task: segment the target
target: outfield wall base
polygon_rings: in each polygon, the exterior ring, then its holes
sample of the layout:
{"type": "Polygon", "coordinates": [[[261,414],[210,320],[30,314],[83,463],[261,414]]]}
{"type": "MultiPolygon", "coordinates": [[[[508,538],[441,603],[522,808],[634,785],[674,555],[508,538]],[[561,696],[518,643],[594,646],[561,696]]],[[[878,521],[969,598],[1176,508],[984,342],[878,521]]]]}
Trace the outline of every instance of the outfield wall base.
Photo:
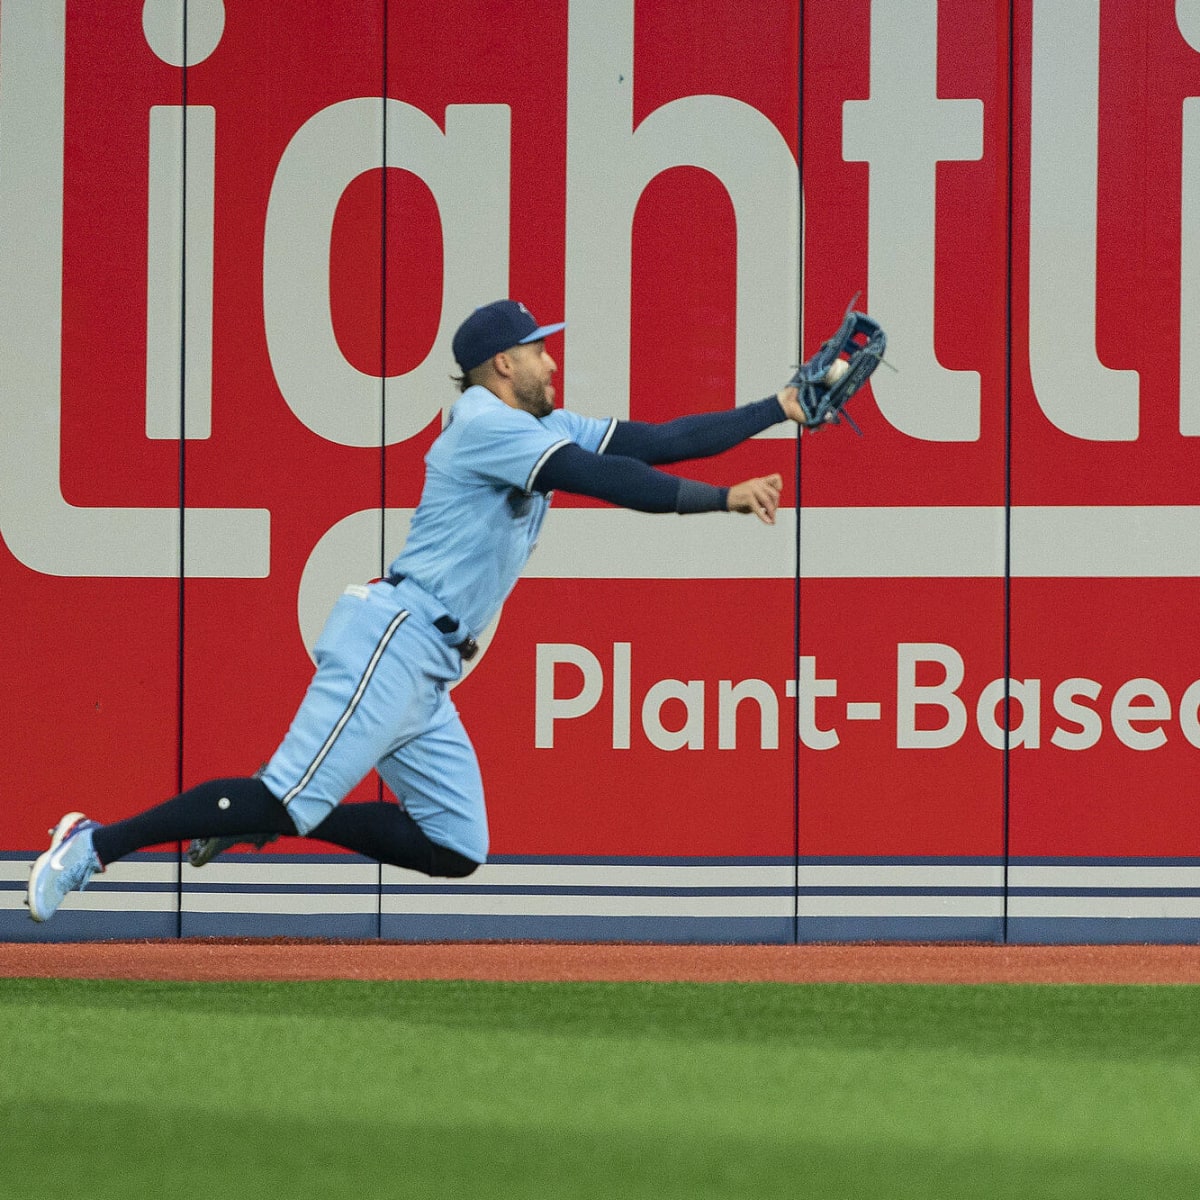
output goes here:
{"type": "Polygon", "coordinates": [[[172,854],[138,854],[97,875],[85,892],[69,895],[52,923],[31,922],[23,900],[34,852],[0,854],[0,940],[16,942],[183,938],[311,938],[402,941],[535,941],[787,944],[854,942],[957,942],[1035,944],[1200,944],[1200,863],[1190,859],[1099,860],[899,858],[497,858],[465,880],[435,880],[347,855],[229,855],[198,872],[172,854]]]}

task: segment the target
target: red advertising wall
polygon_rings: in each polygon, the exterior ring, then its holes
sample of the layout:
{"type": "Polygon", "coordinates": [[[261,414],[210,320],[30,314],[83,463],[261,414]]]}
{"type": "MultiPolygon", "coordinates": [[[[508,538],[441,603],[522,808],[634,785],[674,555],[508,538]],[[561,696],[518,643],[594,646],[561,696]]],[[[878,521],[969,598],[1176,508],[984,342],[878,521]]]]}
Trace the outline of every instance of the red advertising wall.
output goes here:
{"type": "MultiPolygon", "coordinates": [[[[1013,542],[1012,659],[1014,678],[1034,680],[1040,693],[1039,744],[1013,750],[1010,847],[1031,883],[1053,883],[1057,856],[1068,859],[1080,883],[1098,858],[1120,857],[1129,875],[1151,865],[1158,886],[1187,889],[1187,865],[1197,851],[1194,805],[1197,667],[1188,614],[1195,600],[1196,424],[1193,417],[1194,99],[1200,85],[1200,25],[1193,5],[1170,8],[1138,3],[1077,12],[1076,35],[1052,63],[1049,47],[1060,35],[1063,16],[1042,6],[1017,5],[1014,32],[1018,58],[1014,113],[1013,284],[1029,302],[1014,309],[1012,375],[1012,496],[1025,531],[1013,542]],[[1048,239],[1057,245],[1058,270],[1045,269],[1048,239]],[[1086,286],[1095,296],[1084,306],[1067,300],[1086,286]],[[1063,313],[1073,309],[1071,338],[1062,338],[1063,313]],[[1049,228],[1048,209],[1070,232],[1049,228]]],[[[1158,915],[1169,903],[1157,893],[1140,901],[1140,913],[1158,915]]],[[[1055,912],[1076,915],[1080,902],[1059,898],[1055,912]]],[[[1100,919],[1114,901],[1100,899],[1090,919],[1100,919]]]]}
{"type": "MultiPolygon", "coordinates": [[[[1190,4],[896,0],[583,0],[549,5],[225,4],[218,0],[0,0],[0,452],[0,600],[11,632],[0,715],[9,782],[0,795],[0,935],[17,937],[272,933],[788,940],[835,937],[1148,940],[1193,937],[1200,912],[1191,777],[1200,737],[1200,675],[1188,622],[1200,569],[1194,522],[1200,196],[1200,10],[1190,4]],[[862,431],[773,432],[686,472],[717,484],[778,470],[786,480],[779,523],[770,530],[736,517],[651,518],[560,495],[526,575],[454,696],[476,744],[488,789],[494,860],[463,886],[425,880],[297,839],[194,872],[171,846],[112,867],[43,930],[20,907],[27,866],[64,809],[111,821],[210,776],[253,772],[277,745],[312,670],[307,648],[341,588],[377,575],[396,552],[420,492],[424,456],[454,396],[449,337],[471,307],[506,294],[569,328],[554,346],[562,401],[581,412],[653,421],[767,396],[834,329],[852,296],[888,330],[888,361],[850,408],[862,431]]],[[[381,794],[372,777],[350,799],[381,794]]]]}

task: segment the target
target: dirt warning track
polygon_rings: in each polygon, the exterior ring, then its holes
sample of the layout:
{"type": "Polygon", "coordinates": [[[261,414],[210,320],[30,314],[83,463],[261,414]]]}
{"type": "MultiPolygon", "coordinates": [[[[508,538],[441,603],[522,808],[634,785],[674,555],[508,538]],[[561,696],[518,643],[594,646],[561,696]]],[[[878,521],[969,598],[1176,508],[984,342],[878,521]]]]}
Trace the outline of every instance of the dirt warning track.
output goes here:
{"type": "Polygon", "coordinates": [[[371,980],[460,979],[512,981],[691,981],[700,982],[1047,983],[1200,984],[1200,946],[1162,945],[1096,946],[1005,946],[965,944],[709,945],[508,943],[426,943],[185,939],[181,940],[68,943],[0,943],[0,977],[57,977],[196,981],[356,979],[371,980]]]}

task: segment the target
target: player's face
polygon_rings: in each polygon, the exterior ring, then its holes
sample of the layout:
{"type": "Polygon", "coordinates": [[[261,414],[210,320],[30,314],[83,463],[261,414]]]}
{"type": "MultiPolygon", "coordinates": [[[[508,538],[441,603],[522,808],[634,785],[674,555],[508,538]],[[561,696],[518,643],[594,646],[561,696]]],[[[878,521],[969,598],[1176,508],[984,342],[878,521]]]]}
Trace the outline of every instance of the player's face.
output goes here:
{"type": "Polygon", "coordinates": [[[514,368],[511,380],[513,393],[519,407],[537,417],[543,417],[552,412],[555,390],[551,380],[557,369],[556,363],[546,350],[544,340],[524,345],[518,345],[508,352],[514,368]]]}

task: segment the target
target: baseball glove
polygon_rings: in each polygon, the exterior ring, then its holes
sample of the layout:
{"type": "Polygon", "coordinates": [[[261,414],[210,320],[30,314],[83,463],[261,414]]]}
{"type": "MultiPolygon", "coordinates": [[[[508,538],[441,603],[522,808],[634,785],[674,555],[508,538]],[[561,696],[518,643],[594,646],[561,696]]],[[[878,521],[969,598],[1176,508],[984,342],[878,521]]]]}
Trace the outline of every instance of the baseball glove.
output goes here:
{"type": "Polygon", "coordinates": [[[867,315],[854,310],[856,295],[836,333],[808,360],[799,367],[787,386],[798,388],[800,403],[805,413],[807,427],[818,429],[827,424],[839,424],[844,419],[861,437],[861,431],[845,410],[845,405],[864,384],[882,360],[886,347],[886,336],[880,325],[867,315]]]}

